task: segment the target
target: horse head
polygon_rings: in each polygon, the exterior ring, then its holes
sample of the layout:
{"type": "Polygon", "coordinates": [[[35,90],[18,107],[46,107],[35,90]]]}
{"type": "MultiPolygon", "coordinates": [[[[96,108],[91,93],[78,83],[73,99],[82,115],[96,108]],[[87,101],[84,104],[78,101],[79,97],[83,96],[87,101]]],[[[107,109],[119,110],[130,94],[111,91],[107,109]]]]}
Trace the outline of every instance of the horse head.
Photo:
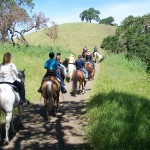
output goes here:
{"type": "Polygon", "coordinates": [[[68,68],[69,60],[70,59],[66,58],[65,59],[62,63],[66,68],[68,68]]]}
{"type": "Polygon", "coordinates": [[[25,69],[23,70],[18,71],[18,77],[21,81],[23,84],[25,81],[25,69]]]}

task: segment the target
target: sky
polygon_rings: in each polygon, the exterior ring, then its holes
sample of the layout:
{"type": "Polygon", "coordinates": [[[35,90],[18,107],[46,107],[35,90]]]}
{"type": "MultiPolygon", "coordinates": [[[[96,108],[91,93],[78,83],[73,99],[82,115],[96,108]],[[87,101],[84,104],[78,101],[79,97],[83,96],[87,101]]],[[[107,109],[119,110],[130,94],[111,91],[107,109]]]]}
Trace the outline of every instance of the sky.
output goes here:
{"type": "MultiPolygon", "coordinates": [[[[99,15],[101,20],[102,19],[112,16],[113,18],[114,16],[114,23],[120,24],[124,19],[130,15],[134,16],[142,16],[148,14],[150,14],[150,0],[32,0],[35,5],[33,12],[37,13],[39,12],[43,12],[45,16],[45,17],[50,18],[50,21],[55,23],[59,25],[60,24],[74,22],[81,22],[81,20],[79,16],[79,14],[88,9],[92,7],[96,10],[99,10],[101,14],[99,15]]],[[[91,21],[95,24],[97,22],[91,21]]]]}

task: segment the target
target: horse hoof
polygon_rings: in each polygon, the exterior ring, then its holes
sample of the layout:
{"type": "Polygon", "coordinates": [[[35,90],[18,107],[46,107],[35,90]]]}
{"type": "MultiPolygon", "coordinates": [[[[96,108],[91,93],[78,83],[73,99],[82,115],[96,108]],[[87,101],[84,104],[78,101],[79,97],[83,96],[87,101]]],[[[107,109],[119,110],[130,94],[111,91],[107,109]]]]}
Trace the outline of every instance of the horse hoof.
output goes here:
{"type": "Polygon", "coordinates": [[[4,140],[3,145],[8,145],[9,143],[9,141],[8,140],[4,140]]]}

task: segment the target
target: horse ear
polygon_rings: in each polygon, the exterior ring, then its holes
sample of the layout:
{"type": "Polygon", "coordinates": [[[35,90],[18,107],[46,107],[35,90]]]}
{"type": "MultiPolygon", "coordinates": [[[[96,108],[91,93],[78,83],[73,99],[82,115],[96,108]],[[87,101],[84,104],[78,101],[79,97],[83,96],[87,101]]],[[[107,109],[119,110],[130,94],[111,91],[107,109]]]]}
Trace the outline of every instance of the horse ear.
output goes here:
{"type": "Polygon", "coordinates": [[[25,69],[22,71],[25,72],[25,69]]]}

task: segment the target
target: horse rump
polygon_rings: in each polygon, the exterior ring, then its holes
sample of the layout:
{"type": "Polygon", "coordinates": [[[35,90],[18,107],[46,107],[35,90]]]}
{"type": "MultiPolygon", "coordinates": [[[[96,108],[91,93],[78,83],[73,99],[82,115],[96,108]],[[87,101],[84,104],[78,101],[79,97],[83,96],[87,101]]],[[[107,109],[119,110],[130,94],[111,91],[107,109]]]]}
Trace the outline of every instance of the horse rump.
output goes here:
{"type": "Polygon", "coordinates": [[[43,95],[45,105],[47,118],[48,118],[49,115],[53,112],[56,117],[56,113],[58,108],[59,97],[60,89],[60,84],[58,80],[55,76],[49,76],[51,77],[46,77],[46,79],[44,79],[44,81],[42,85],[42,97],[43,95]]]}

